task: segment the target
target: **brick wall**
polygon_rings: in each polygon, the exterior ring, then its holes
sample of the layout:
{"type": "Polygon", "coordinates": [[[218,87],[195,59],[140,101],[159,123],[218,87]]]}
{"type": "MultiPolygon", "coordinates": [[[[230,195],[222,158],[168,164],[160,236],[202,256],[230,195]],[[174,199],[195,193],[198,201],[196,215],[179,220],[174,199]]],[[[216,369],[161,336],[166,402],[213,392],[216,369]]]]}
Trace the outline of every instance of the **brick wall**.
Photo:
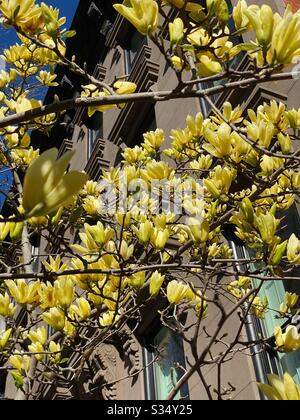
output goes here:
{"type": "Polygon", "coordinates": [[[300,0],[284,0],[284,2],[286,5],[289,4],[292,6],[293,11],[298,11],[296,10],[300,9],[300,0]]]}

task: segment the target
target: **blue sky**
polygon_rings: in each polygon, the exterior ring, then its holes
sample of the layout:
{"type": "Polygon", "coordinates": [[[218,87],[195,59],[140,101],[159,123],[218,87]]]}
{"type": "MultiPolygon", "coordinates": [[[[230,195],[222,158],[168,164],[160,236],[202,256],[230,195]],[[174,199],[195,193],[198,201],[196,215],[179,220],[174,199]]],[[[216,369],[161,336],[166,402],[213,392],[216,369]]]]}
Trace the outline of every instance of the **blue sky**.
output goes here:
{"type": "MultiPolygon", "coordinates": [[[[79,0],[43,0],[47,5],[51,5],[55,7],[60,9],[61,15],[67,17],[67,24],[68,28],[72,23],[72,19],[76,10],[79,0]]],[[[39,1],[36,2],[39,3],[39,1]]]]}
{"type": "MultiPolygon", "coordinates": [[[[41,3],[42,1],[48,5],[52,5],[52,6],[60,9],[60,16],[65,16],[67,19],[66,27],[69,28],[72,22],[73,17],[79,2],[79,0],[37,0],[36,3],[41,3]]],[[[13,31],[0,29],[0,53],[7,47],[18,41],[18,39],[13,31]]]]}
{"type": "MultiPolygon", "coordinates": [[[[60,15],[66,17],[67,21],[65,27],[69,28],[72,22],[73,17],[77,7],[79,0],[43,0],[47,5],[51,5],[55,7],[60,9],[60,15]]],[[[11,172],[4,167],[0,167],[0,212],[3,206],[6,199],[6,195],[9,191],[13,181],[11,172]],[[1,191],[4,193],[2,195],[1,191]]],[[[14,31],[0,28],[0,55],[3,50],[18,41],[18,39],[14,31]]],[[[37,3],[40,3],[41,1],[37,0],[37,3]]]]}

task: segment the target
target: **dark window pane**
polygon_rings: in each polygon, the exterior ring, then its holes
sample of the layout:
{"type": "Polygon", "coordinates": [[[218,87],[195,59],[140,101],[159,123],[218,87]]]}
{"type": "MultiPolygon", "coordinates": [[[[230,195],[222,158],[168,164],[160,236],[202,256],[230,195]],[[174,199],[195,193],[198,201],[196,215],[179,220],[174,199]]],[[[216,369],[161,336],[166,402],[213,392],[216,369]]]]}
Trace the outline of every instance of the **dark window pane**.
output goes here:
{"type": "MultiPolygon", "coordinates": [[[[174,333],[168,327],[161,327],[147,338],[147,345],[145,351],[145,364],[150,364],[145,373],[146,397],[147,399],[164,400],[172,390],[174,386],[182,376],[185,368],[185,362],[183,345],[181,337],[174,333]],[[154,364],[150,361],[156,358],[154,364]]],[[[178,392],[175,398],[176,400],[183,399],[187,399],[189,396],[188,387],[185,383],[178,392]]]]}
{"type": "Polygon", "coordinates": [[[88,130],[89,128],[88,137],[88,156],[90,157],[93,151],[95,144],[98,139],[103,138],[103,114],[100,112],[96,112],[90,119],[88,123],[88,130]]]}
{"type": "Polygon", "coordinates": [[[139,32],[135,31],[130,39],[128,43],[128,47],[124,50],[125,66],[125,73],[128,74],[130,73],[135,59],[142,47],[147,44],[147,38],[139,33],[139,32]]]}

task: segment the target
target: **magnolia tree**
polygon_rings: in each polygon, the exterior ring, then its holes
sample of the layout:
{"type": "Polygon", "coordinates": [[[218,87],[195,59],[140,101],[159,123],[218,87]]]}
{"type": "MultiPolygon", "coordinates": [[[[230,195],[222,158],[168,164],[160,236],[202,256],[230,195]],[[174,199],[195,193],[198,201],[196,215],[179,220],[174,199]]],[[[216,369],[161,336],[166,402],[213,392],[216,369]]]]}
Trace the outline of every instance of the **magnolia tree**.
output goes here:
{"type": "MultiPolygon", "coordinates": [[[[288,211],[299,198],[300,179],[298,139],[300,124],[300,110],[288,110],[284,104],[273,101],[245,111],[226,102],[219,110],[210,98],[217,93],[267,82],[291,79],[300,74],[283,69],[296,63],[300,55],[300,13],[293,13],[288,7],[282,17],[268,6],[247,5],[246,0],[240,0],[230,15],[226,0],[206,0],[206,7],[184,0],[128,0],[114,6],[142,34],[151,38],[174,71],[176,83],[170,91],[136,92],[136,86],[123,78],[109,86],[91,76],[73,60],[66,59],[65,37],[75,36],[73,32],[62,30],[65,20],[59,17],[59,11],[34,0],[1,0],[0,5],[2,26],[17,31],[20,41],[2,52],[7,69],[0,74],[0,98],[1,164],[14,176],[14,183],[6,197],[6,216],[0,219],[1,280],[0,285],[0,371],[12,376],[17,388],[16,399],[42,399],[46,387],[64,386],[68,391],[68,398],[77,398],[83,370],[87,376],[90,357],[96,347],[118,336],[127,325],[139,325],[145,308],[157,307],[155,301],[160,300],[159,322],[180,336],[191,351],[187,366],[177,366],[180,372],[167,398],[171,400],[192,375],[198,374],[210,400],[230,398],[230,391],[222,376],[223,367],[238,353],[260,352],[271,346],[274,352],[292,352],[300,349],[300,337],[292,321],[297,313],[298,295],[288,292],[280,307],[271,307],[261,291],[268,282],[291,280],[294,267],[300,264],[300,241],[294,233],[285,241],[281,237],[288,211]],[[213,110],[207,119],[201,114],[187,116],[186,127],[173,130],[168,144],[161,129],[144,134],[144,144],[125,149],[121,165],[104,173],[100,182],[90,181],[85,173],[66,170],[74,153],[68,152],[57,160],[57,151],[52,149],[41,154],[30,146],[30,133],[34,130],[49,132],[61,114],[68,109],[86,107],[90,116],[134,101],[154,102],[193,97],[203,98],[213,110]],[[34,98],[38,87],[56,86],[55,66],[64,66],[86,80],[79,98],[46,105],[34,98]],[[242,333],[249,319],[262,318],[271,310],[279,321],[272,336],[248,341],[242,333]],[[241,260],[234,255],[224,236],[227,225],[244,244],[246,256],[241,260]],[[247,72],[232,69],[233,59],[243,51],[251,64],[247,72]],[[32,235],[39,236],[50,252],[33,256],[31,242],[32,235]],[[209,384],[202,371],[208,364],[217,366],[217,384],[209,384]],[[169,23],[168,42],[160,37],[160,23],[169,23]],[[240,322],[233,334],[227,335],[228,326],[234,317],[240,322]],[[177,19],[169,21],[169,7],[176,9],[177,19]],[[239,35],[253,36],[250,43],[241,43],[239,35]],[[206,338],[205,346],[198,346],[199,335],[206,338]],[[212,311],[216,320],[205,327],[212,311]],[[38,255],[40,263],[37,269],[35,262],[38,255]],[[209,81],[211,87],[201,89],[209,81]]],[[[300,389],[286,372],[283,378],[270,374],[269,384],[258,384],[269,399],[300,399],[300,389]]],[[[131,375],[138,376],[142,370],[131,375]]]]}

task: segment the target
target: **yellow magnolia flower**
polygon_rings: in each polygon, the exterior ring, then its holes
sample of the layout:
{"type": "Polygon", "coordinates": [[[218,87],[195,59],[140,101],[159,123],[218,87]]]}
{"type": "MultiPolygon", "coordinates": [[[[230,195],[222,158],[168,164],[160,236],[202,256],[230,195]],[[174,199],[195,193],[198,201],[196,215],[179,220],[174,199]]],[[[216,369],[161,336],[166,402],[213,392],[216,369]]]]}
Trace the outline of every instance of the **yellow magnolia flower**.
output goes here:
{"type": "Polygon", "coordinates": [[[174,222],[174,221],[176,218],[175,214],[171,213],[167,213],[169,214],[158,214],[158,215],[153,217],[153,221],[155,226],[156,227],[163,230],[166,229],[167,224],[170,223],[174,222]]]}
{"type": "Polygon", "coordinates": [[[243,294],[243,290],[239,287],[238,286],[238,282],[236,281],[232,281],[227,287],[228,292],[232,295],[237,299],[240,300],[242,298],[243,294]]]}
{"type": "Polygon", "coordinates": [[[245,14],[245,10],[246,12],[248,6],[246,1],[244,0],[239,0],[236,6],[234,7],[233,12],[233,17],[236,28],[238,30],[242,28],[248,28],[249,24],[249,20],[247,16],[245,14]]]}
{"type": "Polygon", "coordinates": [[[66,320],[65,325],[63,330],[65,334],[69,337],[74,337],[76,334],[76,329],[72,323],[68,321],[67,322],[66,320]]]}
{"type": "MultiPolygon", "coordinates": [[[[224,116],[227,122],[234,123],[239,123],[243,121],[243,116],[242,118],[243,111],[241,107],[239,106],[233,109],[231,103],[229,102],[225,102],[222,111],[224,116]]],[[[225,121],[217,115],[211,118],[212,120],[218,124],[221,124],[225,121]]]]}
{"type": "Polygon", "coordinates": [[[161,230],[161,229],[154,228],[153,232],[151,236],[151,243],[155,249],[160,250],[164,248],[166,244],[169,239],[170,235],[170,233],[168,229],[161,230]]]}
{"type": "Polygon", "coordinates": [[[22,30],[27,31],[33,32],[39,29],[43,26],[43,19],[39,7],[35,4],[35,0],[3,0],[0,4],[0,9],[6,19],[6,25],[14,25],[21,28],[22,30]]]}
{"type": "MultiPolygon", "coordinates": [[[[100,308],[102,305],[104,301],[104,298],[101,296],[93,293],[89,293],[88,296],[88,297],[93,303],[95,307],[100,308]]],[[[95,293],[99,293],[99,291],[95,291],[95,293]]]]}
{"type": "Polygon", "coordinates": [[[281,315],[284,315],[288,313],[294,308],[297,303],[299,299],[299,296],[295,293],[286,292],[284,302],[280,304],[280,306],[279,311],[281,315]]]}
{"type": "Polygon", "coordinates": [[[0,334],[0,351],[2,351],[6,346],[10,338],[12,333],[12,329],[11,328],[0,334]]]}
{"type": "Polygon", "coordinates": [[[274,17],[272,8],[270,6],[263,4],[260,9],[257,5],[250,6],[243,11],[244,15],[248,18],[250,23],[254,30],[258,41],[260,45],[264,46],[268,46],[272,40],[274,21],[274,17]]]}
{"type": "Polygon", "coordinates": [[[53,355],[49,356],[50,360],[54,363],[58,365],[61,361],[61,355],[60,350],[61,352],[61,347],[59,343],[55,343],[54,341],[50,341],[49,346],[49,351],[53,353],[53,355]]]}
{"type": "Polygon", "coordinates": [[[220,62],[206,54],[202,53],[197,56],[199,60],[199,61],[196,65],[198,72],[199,76],[203,77],[207,77],[221,73],[223,69],[221,64],[220,63],[220,62]]]}
{"type": "Polygon", "coordinates": [[[128,6],[117,4],[112,6],[123,16],[143,35],[148,35],[152,33],[156,30],[158,23],[158,5],[156,1],[152,0],[128,0],[127,2],[128,6]]]}
{"type": "Polygon", "coordinates": [[[45,328],[46,327],[40,327],[35,331],[29,331],[28,336],[32,342],[33,343],[37,343],[37,342],[43,345],[45,345],[47,340],[47,332],[45,328]]]}
{"type": "Polygon", "coordinates": [[[180,57],[173,55],[171,58],[172,63],[175,69],[178,70],[182,70],[184,65],[184,61],[180,57]]]}
{"type": "Polygon", "coordinates": [[[85,244],[89,250],[95,249],[94,241],[97,244],[96,247],[97,248],[106,244],[113,238],[114,234],[114,233],[113,229],[109,228],[105,228],[103,224],[99,221],[96,225],[92,226],[86,223],[84,226],[86,234],[81,234],[80,237],[85,244]]]}
{"type": "Polygon", "coordinates": [[[241,299],[247,292],[251,286],[251,279],[248,277],[243,276],[239,276],[237,280],[230,283],[227,287],[228,291],[234,296],[238,299],[241,299]]]}
{"type": "Polygon", "coordinates": [[[141,245],[147,246],[149,244],[151,236],[152,236],[153,230],[154,229],[153,225],[150,221],[146,220],[145,222],[140,224],[139,229],[138,229],[134,226],[132,226],[133,229],[141,245]]]}
{"type": "Polygon", "coordinates": [[[277,14],[275,15],[274,30],[271,45],[271,53],[269,59],[269,63],[273,60],[277,63],[288,65],[295,62],[299,59],[300,55],[300,49],[299,45],[300,37],[300,14],[292,12],[290,7],[288,6],[283,17],[282,17],[277,14]]]}
{"type": "Polygon", "coordinates": [[[145,281],[145,277],[146,273],[142,271],[140,272],[135,273],[131,276],[126,278],[129,285],[135,288],[139,288],[142,287],[145,281]]]}
{"type": "Polygon", "coordinates": [[[37,353],[33,355],[38,361],[42,361],[44,357],[44,354],[40,354],[44,352],[44,348],[42,344],[39,342],[35,342],[29,345],[28,346],[28,350],[33,353],[37,353]]]}
{"type": "Polygon", "coordinates": [[[124,161],[130,164],[132,164],[139,163],[145,159],[145,152],[141,147],[137,146],[133,147],[135,148],[126,148],[122,154],[124,161]]]}
{"type": "Polygon", "coordinates": [[[134,83],[126,81],[116,81],[113,86],[116,94],[121,95],[131,94],[135,92],[137,88],[137,85],[134,83]]]}
{"type": "Polygon", "coordinates": [[[193,135],[189,128],[187,128],[183,130],[181,129],[175,129],[171,130],[171,134],[170,138],[173,140],[172,145],[173,149],[174,149],[179,152],[180,152],[186,148],[190,143],[193,139],[193,135]]]}
{"type": "Polygon", "coordinates": [[[260,214],[259,216],[255,216],[254,220],[254,224],[258,229],[261,236],[262,241],[268,244],[272,244],[275,235],[280,222],[280,221],[275,218],[273,214],[269,213],[265,214],[260,214]]]}
{"type": "Polygon", "coordinates": [[[71,306],[70,310],[71,318],[79,320],[84,320],[88,318],[91,314],[91,308],[89,302],[83,297],[76,299],[76,304],[71,306]]]}
{"type": "Polygon", "coordinates": [[[189,286],[187,291],[186,294],[186,298],[190,303],[191,305],[195,307],[196,311],[199,312],[201,311],[201,318],[203,319],[207,316],[208,312],[208,304],[206,300],[202,299],[199,292],[195,291],[193,287],[189,286]]]}
{"type": "Polygon", "coordinates": [[[18,101],[10,100],[5,100],[6,105],[10,108],[9,109],[16,113],[21,113],[32,110],[33,109],[41,107],[42,103],[41,102],[34,99],[28,99],[22,96],[21,96],[16,100],[18,101]]]}
{"type": "Polygon", "coordinates": [[[251,309],[252,313],[258,318],[260,319],[264,319],[266,312],[268,309],[268,301],[266,297],[264,300],[264,301],[258,296],[253,299],[252,301],[252,298],[248,299],[252,302],[251,309]]]}
{"type": "Polygon", "coordinates": [[[58,306],[64,310],[65,310],[70,307],[73,301],[75,290],[73,281],[71,277],[69,276],[65,276],[67,277],[62,277],[55,281],[54,284],[54,291],[55,299],[57,303],[57,307],[58,306]]]}
{"type": "Polygon", "coordinates": [[[144,142],[142,145],[147,151],[151,153],[151,152],[156,151],[160,148],[164,141],[164,131],[161,129],[156,129],[155,131],[151,131],[143,134],[144,142]]]}
{"type": "Polygon", "coordinates": [[[81,196],[91,196],[98,197],[101,193],[102,189],[100,185],[96,181],[88,180],[84,186],[80,193],[81,196]]]}
{"type": "Polygon", "coordinates": [[[122,212],[117,212],[115,218],[116,216],[116,220],[119,225],[124,227],[125,228],[129,227],[130,226],[131,218],[131,212],[124,213],[122,212]]]}
{"type": "Polygon", "coordinates": [[[192,216],[189,220],[188,218],[187,224],[196,225],[194,224],[199,225],[200,221],[194,220],[195,217],[201,218],[203,214],[204,210],[204,206],[203,199],[194,199],[187,195],[185,196],[187,197],[183,197],[183,207],[185,211],[188,215],[192,216]]]}
{"type": "Polygon", "coordinates": [[[204,144],[203,148],[207,151],[212,155],[216,157],[221,158],[225,156],[230,155],[232,147],[231,144],[231,129],[229,125],[225,123],[223,123],[219,126],[217,131],[213,131],[208,127],[205,129],[204,134],[205,140],[210,144],[204,144]]]}
{"type": "Polygon", "coordinates": [[[9,280],[5,280],[5,284],[9,291],[11,295],[16,301],[19,304],[36,304],[39,302],[39,298],[38,291],[40,287],[40,281],[34,281],[28,284],[26,282],[24,279],[18,279],[17,281],[9,280]]]}
{"type": "Polygon", "coordinates": [[[102,214],[104,204],[100,198],[96,198],[92,196],[87,196],[84,200],[83,205],[84,206],[82,206],[87,213],[88,214],[92,216],[98,216],[102,214]]]}
{"type": "Polygon", "coordinates": [[[68,264],[64,263],[61,263],[61,259],[60,256],[56,256],[55,260],[51,255],[49,258],[49,264],[47,261],[43,261],[42,263],[48,272],[61,272],[65,271],[68,267],[68,264]]]}
{"type": "Polygon", "coordinates": [[[37,76],[37,79],[42,85],[50,87],[53,86],[58,86],[58,83],[54,81],[56,79],[57,75],[55,74],[51,74],[50,72],[44,71],[40,71],[39,76],[37,76]]]}
{"type": "Polygon", "coordinates": [[[0,75],[0,89],[2,89],[8,85],[9,85],[9,83],[11,79],[10,74],[7,72],[3,70],[1,70],[0,75]]]}
{"type": "Polygon", "coordinates": [[[188,221],[188,227],[190,236],[192,240],[196,243],[203,243],[207,241],[209,237],[210,227],[208,222],[204,220],[205,221],[200,221],[199,219],[195,218],[189,218],[188,221]]]}
{"type": "Polygon", "coordinates": [[[23,148],[29,147],[30,143],[30,137],[28,133],[23,134],[19,133],[11,133],[13,134],[8,134],[5,136],[8,145],[10,149],[17,147],[25,147],[23,148]]]}
{"type": "Polygon", "coordinates": [[[11,226],[10,222],[5,223],[0,220],[0,241],[4,241],[10,232],[10,228],[11,226]]]}
{"type": "Polygon", "coordinates": [[[21,238],[24,225],[24,223],[23,222],[15,223],[11,222],[10,225],[10,237],[13,243],[18,242],[21,238]]]}
{"type": "Polygon", "coordinates": [[[292,148],[292,141],[289,135],[284,135],[281,133],[279,133],[277,137],[278,138],[278,142],[280,146],[281,150],[283,154],[288,154],[291,152],[292,148]]]}
{"type": "Polygon", "coordinates": [[[261,120],[256,123],[254,122],[245,121],[245,124],[247,128],[247,135],[249,139],[255,142],[257,141],[260,146],[267,148],[269,148],[270,145],[275,133],[275,128],[273,124],[272,123],[261,120]]]}
{"type": "Polygon", "coordinates": [[[284,164],[284,159],[264,155],[261,160],[260,165],[260,166],[262,170],[262,174],[269,176],[278,169],[284,164]]]}
{"type": "Polygon", "coordinates": [[[174,173],[174,171],[168,164],[168,163],[161,161],[160,162],[152,161],[147,164],[144,170],[142,170],[142,178],[146,180],[151,182],[155,180],[161,180],[170,179],[174,173]]]}
{"type": "Polygon", "coordinates": [[[287,241],[285,241],[280,244],[273,246],[273,248],[270,255],[269,260],[270,263],[275,266],[276,265],[280,264],[281,261],[284,253],[285,253],[287,245],[287,241]]]}
{"type": "Polygon", "coordinates": [[[66,320],[65,317],[64,313],[61,309],[54,307],[56,308],[50,308],[50,310],[42,315],[43,320],[49,325],[58,331],[62,331],[64,329],[66,320]]]}
{"type": "MultiPolygon", "coordinates": [[[[84,91],[81,93],[81,97],[96,98],[106,97],[110,95],[111,94],[107,91],[101,91],[95,86],[96,85],[91,84],[83,86],[84,91]]],[[[98,111],[100,112],[104,112],[109,109],[113,109],[117,106],[113,104],[112,105],[108,104],[110,105],[102,105],[92,106],[88,108],[88,116],[91,117],[98,111]]]]}
{"type": "Polygon", "coordinates": [[[32,163],[32,162],[38,158],[39,154],[39,150],[34,150],[31,146],[30,149],[13,149],[12,151],[12,155],[17,165],[21,166],[22,167],[26,167],[32,163]]]}
{"type": "Polygon", "coordinates": [[[286,112],[285,116],[288,121],[289,124],[292,129],[296,129],[300,127],[300,109],[298,110],[294,109],[292,109],[286,112]]]}
{"type": "Polygon", "coordinates": [[[259,383],[258,382],[258,386],[261,392],[266,395],[269,400],[300,400],[300,390],[298,386],[293,379],[288,373],[284,373],[282,378],[278,376],[273,374],[268,375],[268,380],[270,385],[259,383]]]}
{"type": "Polygon", "coordinates": [[[189,286],[181,282],[179,282],[175,280],[169,282],[167,288],[167,298],[170,304],[176,305],[177,304],[181,301],[185,299],[189,290],[189,286]]]}
{"type": "Polygon", "coordinates": [[[125,261],[126,261],[131,258],[132,254],[133,256],[134,249],[134,245],[128,245],[126,241],[124,240],[122,240],[120,248],[120,254],[125,261]]]}
{"type": "Polygon", "coordinates": [[[186,121],[188,128],[193,137],[201,137],[203,134],[204,124],[204,118],[202,113],[200,112],[198,113],[197,113],[195,117],[193,117],[190,115],[187,116],[186,121]]]}
{"type": "Polygon", "coordinates": [[[177,45],[182,41],[184,34],[184,24],[181,18],[176,18],[174,21],[169,23],[169,28],[170,40],[173,45],[177,45]]]}
{"type": "Polygon", "coordinates": [[[297,303],[299,299],[299,296],[295,293],[286,292],[285,299],[286,304],[289,309],[290,309],[294,308],[297,303]]]}
{"type": "Polygon", "coordinates": [[[59,31],[59,27],[65,23],[66,22],[66,18],[59,18],[59,9],[54,8],[51,6],[46,5],[45,3],[41,3],[41,11],[43,16],[45,20],[46,25],[45,25],[47,33],[51,36],[55,37],[59,31]]]}
{"type": "Polygon", "coordinates": [[[211,38],[209,34],[205,28],[193,27],[187,36],[187,40],[193,45],[201,47],[205,46],[209,44],[211,38]]]}
{"type": "Polygon", "coordinates": [[[30,165],[25,175],[24,181],[23,206],[27,217],[40,216],[54,212],[60,207],[67,203],[73,196],[77,194],[87,181],[87,175],[78,171],[74,171],[64,174],[74,153],[70,151],[57,160],[58,149],[50,149],[45,152],[30,165]]]}
{"type": "Polygon", "coordinates": [[[39,296],[41,301],[40,306],[41,309],[48,309],[56,306],[57,303],[56,298],[54,287],[50,282],[45,283],[47,284],[42,283],[39,288],[38,291],[39,296]]]}
{"type": "MultiPolygon", "coordinates": [[[[204,185],[207,190],[214,198],[218,198],[221,193],[228,194],[230,188],[233,181],[236,176],[236,172],[232,168],[226,167],[222,167],[219,165],[210,173],[211,179],[204,179],[204,185]]],[[[227,196],[224,196],[224,199],[228,199],[227,196]]]]}
{"type": "Polygon", "coordinates": [[[11,317],[15,314],[16,310],[16,308],[13,303],[11,303],[9,295],[5,291],[5,293],[4,295],[0,294],[0,315],[6,318],[10,318],[11,317]]]}
{"type": "Polygon", "coordinates": [[[105,312],[99,319],[99,324],[103,327],[104,327],[108,326],[112,324],[114,320],[116,321],[118,320],[120,316],[117,314],[115,317],[115,312],[113,311],[107,311],[109,312],[105,312]]]}
{"type": "Polygon", "coordinates": [[[288,241],[287,248],[287,259],[292,263],[298,265],[300,265],[300,240],[297,238],[295,234],[292,234],[289,239],[288,241]]]}
{"type": "Polygon", "coordinates": [[[162,275],[156,270],[151,276],[149,280],[150,284],[149,289],[150,291],[150,295],[153,297],[157,295],[158,294],[165,279],[165,275],[162,275]]]}
{"type": "Polygon", "coordinates": [[[23,355],[12,355],[14,356],[10,356],[9,361],[10,364],[21,373],[25,372],[29,372],[30,366],[30,357],[26,355],[22,356],[23,355]]]}
{"type": "Polygon", "coordinates": [[[274,330],[274,334],[276,342],[277,349],[281,352],[286,352],[284,353],[296,351],[300,348],[300,336],[299,336],[297,328],[295,326],[289,325],[286,329],[286,333],[282,333],[282,331],[281,327],[277,326],[276,326],[274,330]]]}
{"type": "Polygon", "coordinates": [[[225,23],[228,21],[229,17],[229,13],[228,6],[226,0],[206,0],[207,10],[208,8],[209,13],[212,13],[214,17],[216,15],[218,19],[221,23],[225,23]]]}

